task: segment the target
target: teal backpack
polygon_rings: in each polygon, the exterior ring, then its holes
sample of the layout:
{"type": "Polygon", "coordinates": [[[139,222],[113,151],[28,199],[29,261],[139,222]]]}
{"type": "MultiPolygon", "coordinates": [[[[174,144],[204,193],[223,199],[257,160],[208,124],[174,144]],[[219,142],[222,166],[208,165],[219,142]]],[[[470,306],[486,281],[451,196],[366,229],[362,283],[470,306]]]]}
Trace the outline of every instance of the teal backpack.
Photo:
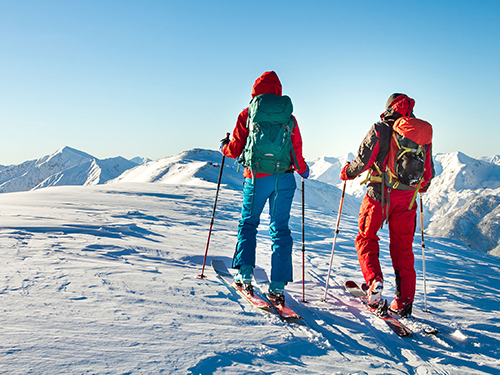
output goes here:
{"type": "Polygon", "coordinates": [[[247,142],[240,161],[244,167],[250,169],[253,179],[257,173],[274,174],[283,173],[290,169],[294,162],[297,166],[296,158],[291,139],[291,134],[295,126],[295,122],[292,116],[293,108],[291,100],[288,96],[281,96],[273,94],[265,94],[254,97],[249,104],[249,114],[247,122],[247,127],[249,131],[247,142]]]}

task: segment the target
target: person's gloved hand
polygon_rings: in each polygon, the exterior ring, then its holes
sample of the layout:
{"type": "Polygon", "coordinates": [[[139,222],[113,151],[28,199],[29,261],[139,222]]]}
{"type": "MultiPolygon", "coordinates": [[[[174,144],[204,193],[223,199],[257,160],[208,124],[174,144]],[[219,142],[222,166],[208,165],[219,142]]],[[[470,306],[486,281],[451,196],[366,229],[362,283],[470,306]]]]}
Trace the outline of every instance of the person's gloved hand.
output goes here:
{"type": "Polygon", "coordinates": [[[346,171],[350,164],[350,162],[347,162],[342,169],[340,175],[340,179],[344,181],[351,180],[355,179],[347,176],[347,172],[346,171]]]}
{"type": "Polygon", "coordinates": [[[308,166],[306,164],[306,169],[303,173],[299,173],[299,174],[302,178],[307,179],[309,177],[310,171],[308,166]]]}
{"type": "Polygon", "coordinates": [[[221,140],[220,143],[219,151],[222,153],[223,153],[222,151],[223,147],[229,143],[229,132],[226,137],[221,140]]]}

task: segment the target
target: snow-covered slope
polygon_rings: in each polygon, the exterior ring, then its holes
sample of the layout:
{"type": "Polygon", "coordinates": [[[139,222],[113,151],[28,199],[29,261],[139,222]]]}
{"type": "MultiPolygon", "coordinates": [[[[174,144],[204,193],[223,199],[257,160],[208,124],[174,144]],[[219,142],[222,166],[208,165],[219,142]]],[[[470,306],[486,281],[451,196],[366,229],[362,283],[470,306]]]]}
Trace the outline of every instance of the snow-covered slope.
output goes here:
{"type": "MultiPolygon", "coordinates": [[[[210,268],[210,259],[221,259],[229,266],[233,254],[242,192],[222,186],[203,280],[197,277],[201,272],[215,192],[215,182],[198,184],[125,183],[90,186],[64,186],[27,192],[0,194],[0,260],[0,374],[307,374],[394,374],[498,374],[500,370],[500,259],[469,248],[460,242],[428,236],[426,242],[427,302],[432,314],[424,313],[421,252],[418,240],[414,243],[418,280],[414,312],[418,320],[410,326],[416,331],[413,337],[399,338],[380,320],[364,310],[362,305],[344,292],[342,286],[346,280],[362,281],[354,245],[357,229],[357,216],[342,215],[327,303],[322,301],[335,227],[336,214],[312,206],[307,209],[305,259],[305,296],[308,303],[302,303],[301,208],[297,201],[292,208],[291,228],[294,239],[294,282],[287,286],[286,301],[306,319],[298,323],[286,323],[273,314],[257,310],[221,282],[210,268]],[[418,331],[423,321],[442,331],[436,336],[427,336],[418,331]]],[[[384,297],[392,298],[395,288],[388,247],[388,231],[380,230],[382,267],[385,274],[384,297]]],[[[257,265],[270,272],[270,239],[266,229],[268,220],[264,214],[257,240],[257,265]]]]}
{"type": "MultiPolygon", "coordinates": [[[[201,149],[193,149],[170,157],[153,161],[129,170],[116,179],[108,182],[111,183],[138,182],[151,182],[169,184],[179,184],[194,185],[207,184],[207,181],[217,182],[223,155],[216,151],[201,149]]],[[[312,175],[311,179],[305,181],[305,204],[319,208],[328,212],[337,211],[341,192],[338,188],[331,184],[323,182],[312,175]]],[[[221,182],[224,186],[237,190],[243,190],[243,167],[238,173],[238,164],[234,159],[225,158],[224,167],[221,182]]],[[[360,206],[357,198],[350,196],[346,196],[343,209],[349,214],[355,215],[360,206]]],[[[301,178],[296,174],[297,190],[301,190],[301,178]]],[[[295,201],[301,200],[301,194],[296,194],[295,201]]],[[[321,175],[326,176],[327,172],[321,175]]]]}
{"type": "MultiPolygon", "coordinates": [[[[343,181],[340,180],[340,173],[345,163],[354,159],[355,155],[351,153],[347,155],[339,158],[331,157],[322,157],[308,162],[311,171],[310,178],[316,180],[336,186],[341,190],[343,186],[343,181]]],[[[366,185],[360,183],[365,179],[366,174],[364,174],[352,181],[348,181],[346,187],[346,193],[352,195],[357,198],[362,198],[366,191],[366,185]]]]}
{"type": "Polygon", "coordinates": [[[26,191],[50,186],[73,185],[90,185],[101,184],[120,175],[126,170],[138,165],[121,157],[100,160],[86,153],[68,147],[64,147],[54,153],[35,160],[28,161],[18,165],[7,167],[0,171],[0,193],[26,191]]]}
{"type": "MultiPolygon", "coordinates": [[[[117,178],[108,183],[133,182],[154,182],[172,184],[177,184],[198,185],[204,181],[217,181],[220,169],[220,165],[222,160],[222,155],[216,151],[200,149],[192,149],[173,156],[149,162],[138,166],[125,172],[117,178]]],[[[234,189],[241,189],[243,182],[242,174],[236,174],[237,165],[234,160],[226,158],[223,174],[222,183],[228,185],[234,189]]]]}
{"type": "Polygon", "coordinates": [[[485,157],[481,158],[481,160],[498,165],[500,165],[500,155],[492,155],[494,156],[485,157]]]}
{"type": "MultiPolygon", "coordinates": [[[[55,153],[33,161],[28,161],[20,165],[6,167],[0,170],[0,192],[22,191],[62,185],[92,185],[105,183],[144,182],[196,185],[217,181],[222,157],[218,151],[194,149],[169,157],[137,165],[140,160],[128,161],[120,157],[103,160],[97,159],[86,153],[66,147],[55,153]]],[[[440,154],[435,157],[436,176],[428,192],[424,196],[424,226],[430,234],[464,240],[471,246],[498,255],[500,251],[500,240],[497,234],[500,230],[495,203],[500,193],[500,168],[498,156],[475,159],[459,152],[447,154],[440,154]]],[[[324,211],[330,212],[338,210],[338,201],[343,183],[339,178],[340,171],[345,162],[354,159],[353,153],[342,157],[322,157],[309,162],[311,170],[310,178],[305,181],[306,204],[320,208],[324,211]]],[[[359,184],[365,177],[361,176],[355,180],[347,182],[347,193],[344,205],[345,213],[356,216],[366,186],[359,184]]],[[[226,157],[222,179],[222,185],[240,191],[243,185],[242,171],[237,172],[237,162],[226,157]]],[[[299,191],[301,187],[300,178],[296,175],[299,191]]],[[[296,201],[300,201],[300,194],[296,194],[296,201]]]]}
{"type": "MultiPolygon", "coordinates": [[[[485,161],[471,158],[461,152],[437,155],[435,159],[436,176],[428,193],[424,195],[424,227],[428,227],[428,232],[438,236],[463,240],[476,248],[498,254],[500,228],[492,204],[499,195],[500,181],[500,166],[494,163],[494,156],[485,161]],[[484,200],[489,200],[490,204],[483,205],[484,200]],[[481,212],[482,216],[478,218],[476,212],[481,212]],[[486,212],[486,207],[491,208],[486,212]]],[[[161,182],[159,183],[196,185],[203,181],[217,181],[221,159],[220,153],[208,150],[195,149],[170,157],[151,162],[127,171],[121,177],[109,182],[161,182]]],[[[343,182],[339,178],[340,171],[345,162],[354,158],[353,153],[342,157],[323,157],[309,162],[311,173],[310,178],[305,183],[306,203],[329,212],[338,211],[338,203],[343,182]]],[[[346,197],[343,208],[347,214],[355,216],[358,212],[360,203],[366,189],[364,185],[360,185],[365,176],[361,176],[355,180],[347,182],[346,197]]],[[[231,159],[226,159],[223,174],[222,183],[233,189],[241,190],[243,181],[241,171],[237,174],[237,164],[231,159]]],[[[299,190],[300,190],[300,178],[296,176],[299,190]]],[[[296,194],[296,201],[300,200],[300,195],[296,194]]]]}
{"type": "MultiPolygon", "coordinates": [[[[466,241],[471,247],[490,252],[495,255],[500,255],[500,222],[499,218],[500,188],[500,157],[494,156],[477,159],[472,158],[460,152],[445,154],[440,154],[435,157],[436,176],[429,190],[424,196],[424,226],[429,234],[466,241]]],[[[340,171],[345,162],[353,159],[354,155],[350,154],[341,158],[324,157],[311,161],[311,179],[318,180],[341,188],[342,184],[339,178],[340,171]]],[[[366,190],[364,186],[359,184],[366,176],[360,176],[356,180],[347,182],[346,192],[361,200],[366,190]]]]}
{"type": "Polygon", "coordinates": [[[146,157],[135,157],[131,159],[130,160],[130,161],[138,165],[141,165],[146,163],[152,161],[152,160],[146,157]]]}
{"type": "Polygon", "coordinates": [[[466,201],[464,205],[449,211],[446,215],[435,219],[428,227],[427,232],[437,236],[451,238],[465,241],[472,247],[479,249],[488,249],[493,255],[500,256],[500,188],[490,194],[483,193],[473,196],[466,201]]]}
{"type": "Polygon", "coordinates": [[[424,196],[424,201],[426,224],[428,233],[438,236],[463,240],[472,247],[492,252],[499,256],[500,243],[499,239],[500,225],[498,217],[498,204],[500,200],[500,166],[492,162],[471,158],[459,152],[447,154],[440,154],[435,157],[435,166],[437,175],[433,181],[429,190],[424,196]]]}

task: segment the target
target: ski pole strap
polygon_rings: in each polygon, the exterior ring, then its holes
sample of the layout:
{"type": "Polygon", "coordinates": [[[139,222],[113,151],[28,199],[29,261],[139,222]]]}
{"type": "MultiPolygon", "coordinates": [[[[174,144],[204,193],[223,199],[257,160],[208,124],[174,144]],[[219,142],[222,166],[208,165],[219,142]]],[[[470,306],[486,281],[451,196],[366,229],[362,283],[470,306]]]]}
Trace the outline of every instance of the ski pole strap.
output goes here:
{"type": "Polygon", "coordinates": [[[287,133],[290,141],[291,147],[291,153],[293,158],[293,162],[297,169],[298,170],[300,169],[298,161],[294,150],[293,143],[291,139],[291,135],[293,132],[293,128],[295,128],[296,124],[295,119],[294,121],[292,116],[291,121],[293,120],[294,124],[291,132],[290,129],[287,125],[288,132],[287,133]]]}

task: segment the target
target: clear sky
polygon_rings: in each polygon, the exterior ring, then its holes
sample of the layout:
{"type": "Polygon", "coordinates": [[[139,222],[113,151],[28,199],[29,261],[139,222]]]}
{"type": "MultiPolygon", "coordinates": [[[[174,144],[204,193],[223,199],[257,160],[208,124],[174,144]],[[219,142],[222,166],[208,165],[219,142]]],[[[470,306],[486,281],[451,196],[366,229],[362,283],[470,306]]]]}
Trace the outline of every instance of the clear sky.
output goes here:
{"type": "Polygon", "coordinates": [[[416,100],[415,115],[434,124],[434,153],[461,151],[474,157],[500,154],[500,1],[440,1],[326,0],[322,1],[268,0],[241,1],[193,0],[158,1],[148,0],[22,1],[0,0],[0,165],[16,164],[49,154],[64,146],[70,146],[100,158],[145,156],[156,159],[194,148],[218,149],[220,138],[233,130],[238,113],[249,103],[252,84],[263,71],[276,70],[282,82],[284,94],[291,96],[304,141],[304,155],[308,160],[321,156],[339,156],[356,151],[365,134],[383,111],[386,100],[393,92],[404,92],[416,100]]]}

